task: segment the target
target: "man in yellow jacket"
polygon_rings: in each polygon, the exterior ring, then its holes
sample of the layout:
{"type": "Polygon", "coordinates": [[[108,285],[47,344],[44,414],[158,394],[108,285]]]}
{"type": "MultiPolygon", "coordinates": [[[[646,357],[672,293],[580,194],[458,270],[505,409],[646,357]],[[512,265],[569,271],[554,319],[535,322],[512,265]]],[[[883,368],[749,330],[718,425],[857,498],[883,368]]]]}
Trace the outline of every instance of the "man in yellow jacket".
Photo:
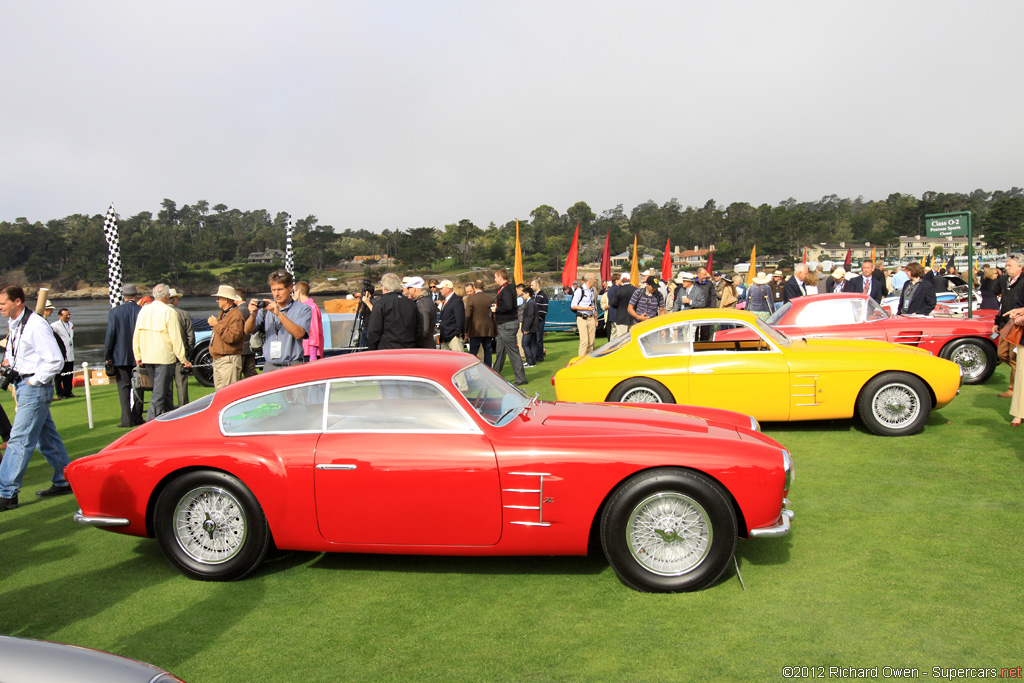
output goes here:
{"type": "Polygon", "coordinates": [[[138,316],[133,337],[133,348],[137,364],[145,366],[153,382],[152,395],[146,420],[151,420],[167,411],[173,405],[172,386],[175,364],[181,362],[186,369],[192,366],[186,355],[181,330],[181,324],[176,309],[169,305],[170,289],[166,284],[157,284],[153,289],[153,302],[143,307],[138,316]]]}

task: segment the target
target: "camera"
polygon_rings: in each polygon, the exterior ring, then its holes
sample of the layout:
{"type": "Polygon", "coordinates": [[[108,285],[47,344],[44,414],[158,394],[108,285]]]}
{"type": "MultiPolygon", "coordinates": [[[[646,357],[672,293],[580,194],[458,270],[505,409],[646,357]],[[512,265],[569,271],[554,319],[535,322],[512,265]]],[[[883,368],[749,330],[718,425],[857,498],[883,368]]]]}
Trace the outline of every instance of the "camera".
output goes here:
{"type": "Polygon", "coordinates": [[[268,304],[268,302],[264,300],[261,300],[256,303],[257,309],[263,309],[267,308],[268,304]]]}
{"type": "Polygon", "coordinates": [[[22,379],[22,375],[8,366],[0,366],[0,391],[6,391],[11,383],[16,383],[22,379]]]}

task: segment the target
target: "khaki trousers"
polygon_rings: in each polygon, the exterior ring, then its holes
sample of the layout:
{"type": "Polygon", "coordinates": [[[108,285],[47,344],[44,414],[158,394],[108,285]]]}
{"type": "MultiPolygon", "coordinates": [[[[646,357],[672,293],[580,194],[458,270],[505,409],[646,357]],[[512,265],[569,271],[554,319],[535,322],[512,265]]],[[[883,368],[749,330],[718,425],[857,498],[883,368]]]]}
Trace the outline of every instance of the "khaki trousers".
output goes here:
{"type": "Polygon", "coordinates": [[[451,350],[461,352],[465,351],[461,338],[457,337],[453,337],[449,342],[442,344],[442,346],[451,350]]]}
{"type": "Polygon", "coordinates": [[[212,364],[213,378],[215,390],[218,390],[232,383],[239,381],[242,377],[242,357],[239,353],[235,355],[228,355],[213,359],[212,364]]]}
{"type": "Polygon", "coordinates": [[[997,353],[999,361],[1006,363],[1010,366],[1009,385],[1009,390],[1013,390],[1015,385],[1015,375],[1017,362],[1017,358],[1014,352],[1016,346],[1001,338],[998,340],[997,353]]]}
{"type": "MultiPolygon", "coordinates": [[[[1011,378],[1011,383],[1014,383],[1014,390],[1009,411],[1012,416],[1016,418],[1024,418],[1024,386],[1024,365],[1017,363],[1015,372],[1016,376],[1011,378]]],[[[1019,345],[1015,347],[1018,354],[1024,351],[1024,346],[1019,345]]]]}
{"type": "Polygon", "coordinates": [[[594,316],[584,318],[577,318],[577,326],[580,338],[579,343],[578,356],[587,356],[594,348],[596,333],[596,320],[594,316]]]}

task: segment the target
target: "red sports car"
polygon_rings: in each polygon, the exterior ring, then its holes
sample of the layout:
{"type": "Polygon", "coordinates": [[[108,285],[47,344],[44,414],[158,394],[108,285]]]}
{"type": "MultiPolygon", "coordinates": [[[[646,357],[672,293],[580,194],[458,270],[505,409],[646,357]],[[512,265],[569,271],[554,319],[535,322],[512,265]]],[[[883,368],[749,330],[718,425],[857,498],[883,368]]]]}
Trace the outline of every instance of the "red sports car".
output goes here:
{"type": "Polygon", "coordinates": [[[270,544],[291,550],[441,555],[583,555],[596,537],[623,583],[640,590],[666,592],[699,590],[711,584],[729,568],[738,538],[774,537],[788,534],[792,514],[785,499],[793,476],[790,453],[762,433],[753,418],[728,411],[673,405],[639,406],[550,403],[529,398],[472,356],[458,352],[410,350],[357,353],[260,375],[225,388],[132,431],[97,454],[73,461],[66,472],[80,506],[76,521],[131,535],[155,537],[170,564],[189,577],[204,580],[239,580],[257,568],[270,544]]]}
{"type": "Polygon", "coordinates": [[[993,318],[966,319],[959,317],[933,317],[913,315],[891,315],[866,295],[841,293],[796,298],[777,309],[767,322],[792,337],[813,337],[880,340],[919,347],[935,355],[958,363],[963,371],[963,383],[968,384],[982,384],[992,375],[998,362],[992,330],[993,318]]]}

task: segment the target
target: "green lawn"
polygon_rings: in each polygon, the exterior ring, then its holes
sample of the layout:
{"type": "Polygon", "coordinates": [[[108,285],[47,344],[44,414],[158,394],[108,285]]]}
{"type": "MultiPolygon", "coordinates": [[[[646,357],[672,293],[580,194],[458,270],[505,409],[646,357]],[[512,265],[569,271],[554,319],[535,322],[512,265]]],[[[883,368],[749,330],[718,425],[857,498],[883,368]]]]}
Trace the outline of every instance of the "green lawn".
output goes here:
{"type": "MultiPolygon", "coordinates": [[[[746,591],[732,571],[720,584],[697,594],[655,595],[636,593],[620,584],[603,558],[450,558],[280,553],[242,583],[216,584],[189,581],[168,567],[154,542],[73,524],[74,499],[38,500],[32,492],[48,486],[49,468],[37,454],[27,472],[20,508],[0,515],[0,633],[68,642],[102,649],[163,665],[189,681],[473,680],[590,681],[781,680],[783,666],[880,667],[916,667],[929,673],[932,667],[1015,667],[1023,663],[1024,601],[1020,541],[1024,534],[1024,431],[1008,427],[1009,400],[995,397],[1007,385],[1004,366],[986,386],[965,388],[951,405],[933,415],[923,434],[894,440],[872,436],[855,421],[765,425],[765,432],[793,451],[797,475],[790,497],[797,516],[788,538],[740,543],[738,557],[746,591]]],[[[95,390],[96,430],[86,429],[84,398],[54,404],[53,414],[73,458],[95,451],[119,435],[117,399],[112,387],[95,390]]],[[[553,398],[550,374],[576,352],[574,336],[550,335],[548,361],[527,372],[530,390],[553,398]]],[[[381,505],[402,505],[381,491],[381,505]]],[[[0,398],[11,414],[10,396],[0,398]]]]}

